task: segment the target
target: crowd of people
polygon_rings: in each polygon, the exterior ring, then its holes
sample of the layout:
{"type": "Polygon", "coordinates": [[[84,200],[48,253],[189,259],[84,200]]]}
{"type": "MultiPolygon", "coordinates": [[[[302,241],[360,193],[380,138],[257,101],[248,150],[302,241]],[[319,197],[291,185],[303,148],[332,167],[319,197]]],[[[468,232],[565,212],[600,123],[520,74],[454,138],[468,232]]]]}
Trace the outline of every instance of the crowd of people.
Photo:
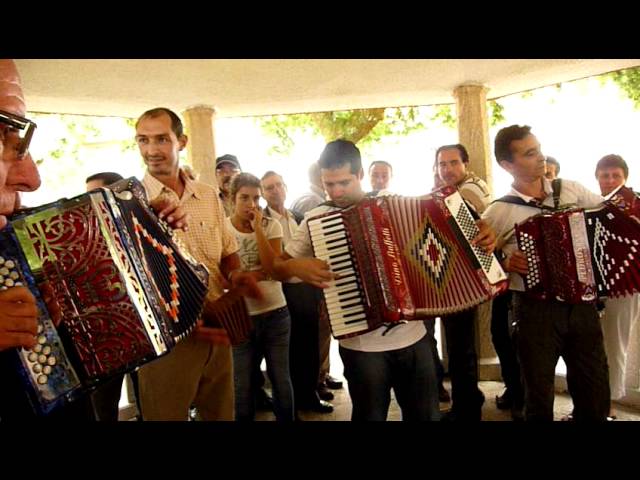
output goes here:
{"type": "MultiPolygon", "coordinates": [[[[216,186],[199,182],[196,173],[180,163],[180,153],[189,144],[180,117],[170,109],[158,106],[141,114],[132,133],[147,169],[142,182],[153,210],[168,220],[186,251],[210,270],[206,302],[214,302],[229,288],[242,288],[253,329],[247,342],[232,346],[224,329],[210,327],[199,321],[195,331],[164,356],[130,372],[141,420],[200,420],[253,421],[258,409],[271,409],[277,421],[288,422],[300,419],[299,411],[332,412],[333,390],[343,388],[342,381],[330,374],[329,352],[332,339],[322,291],[341,279],[324,260],[314,257],[308,219],[351,207],[365,198],[403,192],[400,186],[392,187],[394,165],[388,161],[374,160],[367,168],[371,189],[363,187],[365,174],[360,149],[352,142],[340,138],[328,143],[309,168],[309,192],[285,206],[287,190],[285,175],[268,169],[261,177],[242,171],[238,158],[228,153],[215,159],[216,186]],[[270,386],[269,393],[261,367],[264,361],[270,386]]],[[[508,292],[472,309],[442,317],[448,362],[446,370],[438,353],[433,319],[386,324],[362,334],[338,339],[353,421],[386,420],[393,392],[405,421],[481,421],[485,396],[479,387],[477,342],[479,319],[486,318],[500,362],[506,391],[495,399],[498,408],[510,409],[514,420],[553,421],[555,367],[561,356],[567,365],[567,381],[574,407],[570,419],[577,421],[603,421],[616,418],[611,403],[625,395],[625,374],[630,333],[640,314],[639,295],[575,305],[556,300],[536,301],[524,293],[523,278],[530,267],[513,234],[513,225],[538,214],[571,206],[586,208],[597,206],[628,178],[628,165],[619,155],[607,155],[597,162],[594,173],[602,191],[595,194],[577,182],[559,178],[560,163],[542,153],[541,144],[529,126],[512,125],[497,132],[494,150],[497,164],[513,177],[512,190],[505,196],[494,200],[485,181],[470,170],[469,153],[462,143],[438,147],[433,160],[435,187],[456,186],[473,215],[480,232],[473,241],[488,253],[496,253],[509,277],[508,292]],[[438,402],[450,398],[442,383],[447,369],[451,382],[451,410],[442,416],[438,402]]],[[[10,59],[0,61],[0,229],[20,206],[20,194],[40,187],[38,168],[29,154],[29,144],[37,126],[28,120],[18,72],[10,59]]],[[[13,349],[34,347],[38,327],[36,301],[27,287],[19,286],[0,290],[0,378],[7,387],[0,396],[0,419],[9,421],[33,416],[7,359],[13,349]]],[[[118,406],[124,375],[118,375],[89,394],[56,410],[51,417],[109,421],[118,420],[118,406]]],[[[123,178],[115,172],[99,172],[86,179],[86,191],[107,186],[123,178]]]]}

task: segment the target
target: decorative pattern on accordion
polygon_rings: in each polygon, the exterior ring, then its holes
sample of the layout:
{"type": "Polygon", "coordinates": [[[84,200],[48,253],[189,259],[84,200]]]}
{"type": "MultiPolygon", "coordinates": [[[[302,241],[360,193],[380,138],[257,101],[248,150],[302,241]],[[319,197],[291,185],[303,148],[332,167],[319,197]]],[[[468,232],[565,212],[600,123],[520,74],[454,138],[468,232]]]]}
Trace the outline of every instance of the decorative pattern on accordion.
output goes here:
{"type": "Polygon", "coordinates": [[[602,208],[594,211],[585,211],[586,222],[589,236],[593,267],[598,296],[616,297],[638,293],[640,289],[640,223],[619,209],[609,204],[602,208]]]}
{"type": "Polygon", "coordinates": [[[381,206],[388,211],[396,241],[402,253],[401,257],[416,307],[416,315],[421,317],[451,314],[477,306],[505,290],[507,277],[494,255],[486,254],[481,248],[471,245],[471,241],[480,232],[469,210],[455,187],[445,187],[428,196],[417,198],[388,196],[377,199],[381,206]]]}
{"type": "MultiPolygon", "coordinates": [[[[156,356],[139,316],[137,307],[127,293],[127,284],[131,284],[138,293],[142,290],[126,256],[122,255],[124,250],[117,235],[111,238],[121,256],[119,262],[127,267],[121,271],[112,256],[109,243],[101,231],[98,217],[89,202],[48,217],[27,223],[24,230],[45,278],[50,282],[63,315],[61,327],[69,335],[75,357],[83,369],[78,372],[85,381],[92,382],[136,364],[142,359],[150,359],[156,356]]],[[[143,297],[144,311],[151,311],[143,297]]]]}
{"type": "Polygon", "coordinates": [[[10,226],[0,232],[0,255],[13,251],[22,261],[22,273],[39,300],[38,288],[46,284],[50,286],[62,313],[61,323],[55,328],[41,302],[40,326],[44,342],[37,352],[18,352],[16,367],[36,411],[42,414],[119,373],[129,371],[168,352],[178,340],[191,331],[201,313],[208,284],[208,270],[185,257],[167,235],[168,231],[146,205],[142,185],[133,178],[125,183],[137,193],[122,191],[116,195],[105,189],[22,212],[13,218],[10,226]],[[56,355],[56,365],[36,366],[31,359],[44,355],[48,352],[56,355]],[[46,379],[33,369],[43,370],[53,366],[46,379]]]}
{"type": "Polygon", "coordinates": [[[633,294],[640,291],[640,262],[638,256],[640,237],[640,223],[610,202],[596,209],[586,210],[576,209],[536,215],[516,225],[516,237],[519,248],[526,253],[530,271],[524,278],[526,291],[531,297],[543,300],[554,299],[574,304],[590,302],[600,297],[613,297],[633,294]]]}
{"type": "Polygon", "coordinates": [[[621,185],[608,196],[608,202],[621,210],[626,214],[630,216],[639,222],[640,222],[640,199],[634,191],[624,185],[621,185]]]}
{"type": "Polygon", "coordinates": [[[248,341],[253,330],[253,323],[246,306],[246,303],[241,293],[235,290],[230,290],[224,294],[214,302],[206,302],[204,308],[202,317],[205,325],[214,328],[223,328],[227,331],[230,341],[233,346],[239,345],[248,341]]]}
{"type": "Polygon", "coordinates": [[[507,287],[506,276],[496,258],[469,243],[478,233],[478,227],[455,187],[447,187],[429,196],[418,198],[387,196],[364,200],[351,208],[314,217],[308,221],[314,256],[328,262],[332,271],[342,276],[323,291],[328,315],[334,336],[338,339],[361,334],[377,328],[384,323],[453,313],[473,307],[495,296],[507,287]]]}

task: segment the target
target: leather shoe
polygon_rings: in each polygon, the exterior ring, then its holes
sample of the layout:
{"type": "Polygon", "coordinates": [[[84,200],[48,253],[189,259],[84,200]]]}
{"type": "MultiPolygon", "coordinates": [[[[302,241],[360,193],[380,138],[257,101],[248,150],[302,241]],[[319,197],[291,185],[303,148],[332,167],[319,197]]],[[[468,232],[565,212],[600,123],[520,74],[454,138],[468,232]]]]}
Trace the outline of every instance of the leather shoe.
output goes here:
{"type": "Polygon", "coordinates": [[[328,389],[324,384],[320,384],[317,389],[317,393],[320,399],[323,400],[327,401],[335,399],[334,398],[334,394],[328,390],[328,389]]]}
{"type": "Polygon", "coordinates": [[[273,411],[273,401],[272,396],[268,393],[262,388],[257,391],[255,402],[256,402],[256,409],[262,411],[273,411]]]}
{"type": "Polygon", "coordinates": [[[314,402],[313,400],[309,402],[301,403],[297,406],[299,410],[316,412],[317,413],[332,413],[334,409],[333,405],[330,403],[325,401],[318,398],[314,402]]]}
{"type": "Polygon", "coordinates": [[[439,402],[443,402],[444,403],[449,402],[451,401],[451,397],[449,393],[445,387],[441,384],[439,387],[439,393],[438,391],[439,398],[439,402]]]}
{"type": "Polygon", "coordinates": [[[512,409],[513,405],[512,397],[510,392],[507,388],[501,396],[496,396],[495,399],[496,403],[496,407],[500,410],[508,410],[512,409]]]}
{"type": "Polygon", "coordinates": [[[324,384],[325,383],[326,387],[330,388],[335,390],[344,388],[343,387],[343,382],[330,375],[326,375],[324,384]]]}

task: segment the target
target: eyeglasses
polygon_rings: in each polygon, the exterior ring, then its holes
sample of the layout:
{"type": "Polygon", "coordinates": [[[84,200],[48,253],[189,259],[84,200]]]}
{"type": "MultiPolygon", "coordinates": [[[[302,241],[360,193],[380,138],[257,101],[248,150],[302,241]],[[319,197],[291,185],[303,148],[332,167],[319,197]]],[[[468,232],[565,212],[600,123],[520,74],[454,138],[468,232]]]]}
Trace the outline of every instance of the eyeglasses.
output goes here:
{"type": "Polygon", "coordinates": [[[29,146],[34,133],[37,127],[36,123],[26,118],[1,110],[0,111],[0,136],[5,142],[9,133],[16,133],[19,139],[19,143],[17,149],[17,155],[19,159],[23,158],[28,152],[29,146]]]}

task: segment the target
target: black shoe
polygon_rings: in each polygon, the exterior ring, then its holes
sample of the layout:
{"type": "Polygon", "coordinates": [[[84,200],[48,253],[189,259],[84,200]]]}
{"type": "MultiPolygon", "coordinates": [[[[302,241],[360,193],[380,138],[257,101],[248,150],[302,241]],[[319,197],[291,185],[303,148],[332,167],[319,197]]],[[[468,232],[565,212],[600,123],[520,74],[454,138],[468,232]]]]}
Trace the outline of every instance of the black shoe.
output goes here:
{"type": "Polygon", "coordinates": [[[438,391],[439,398],[439,402],[443,402],[444,403],[449,402],[451,401],[451,397],[449,393],[445,387],[441,384],[439,387],[439,393],[438,391]]]}
{"type": "Polygon", "coordinates": [[[326,375],[325,380],[325,384],[328,388],[336,390],[338,389],[342,389],[343,387],[343,382],[330,375],[326,375]]]}
{"type": "Polygon", "coordinates": [[[330,403],[320,399],[316,399],[318,400],[302,403],[297,406],[299,410],[306,411],[310,411],[318,413],[332,413],[334,409],[333,405],[330,403]]]}
{"type": "Polygon", "coordinates": [[[256,396],[256,409],[260,411],[273,411],[273,400],[271,395],[261,388],[258,392],[256,396]]]}
{"type": "Polygon", "coordinates": [[[320,384],[317,389],[317,393],[320,399],[323,400],[327,401],[335,399],[334,398],[334,394],[328,390],[328,389],[324,384],[320,384]]]}
{"type": "Polygon", "coordinates": [[[513,400],[510,392],[507,388],[501,396],[495,396],[496,405],[499,410],[507,410],[512,409],[513,405],[513,400]]]}

